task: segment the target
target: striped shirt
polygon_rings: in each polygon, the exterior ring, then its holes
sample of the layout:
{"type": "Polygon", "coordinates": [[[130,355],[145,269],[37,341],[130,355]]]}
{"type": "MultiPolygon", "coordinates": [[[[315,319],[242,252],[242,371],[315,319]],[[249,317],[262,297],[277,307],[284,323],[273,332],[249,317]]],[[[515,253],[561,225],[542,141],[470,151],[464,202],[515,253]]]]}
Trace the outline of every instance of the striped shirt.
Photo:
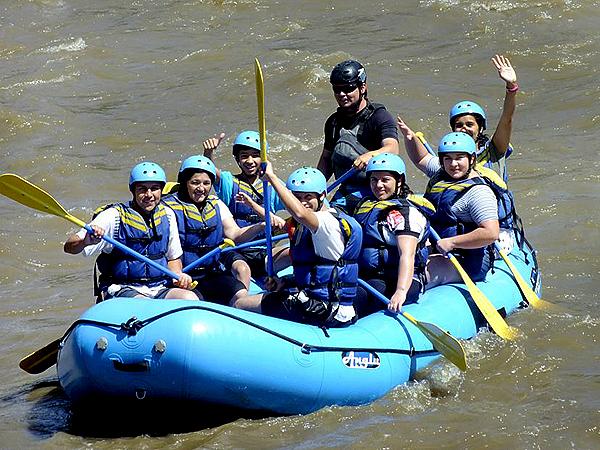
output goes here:
{"type": "MultiPolygon", "coordinates": [[[[461,222],[471,222],[478,225],[487,220],[498,220],[498,209],[497,200],[492,190],[489,186],[481,185],[476,185],[470,189],[452,205],[451,210],[461,222]]],[[[433,157],[427,161],[426,172],[430,178],[440,170],[441,166],[438,158],[433,157]]]]}

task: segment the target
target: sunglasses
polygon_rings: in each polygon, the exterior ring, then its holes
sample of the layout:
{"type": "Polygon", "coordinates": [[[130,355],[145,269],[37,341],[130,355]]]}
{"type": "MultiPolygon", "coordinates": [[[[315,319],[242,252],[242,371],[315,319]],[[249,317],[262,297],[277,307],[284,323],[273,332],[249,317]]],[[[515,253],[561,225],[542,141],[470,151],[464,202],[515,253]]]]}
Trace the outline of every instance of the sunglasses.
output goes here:
{"type": "Polygon", "coordinates": [[[345,85],[333,85],[332,87],[333,91],[335,94],[339,94],[343,92],[347,94],[352,92],[358,88],[359,87],[355,84],[349,84],[345,85]]]}

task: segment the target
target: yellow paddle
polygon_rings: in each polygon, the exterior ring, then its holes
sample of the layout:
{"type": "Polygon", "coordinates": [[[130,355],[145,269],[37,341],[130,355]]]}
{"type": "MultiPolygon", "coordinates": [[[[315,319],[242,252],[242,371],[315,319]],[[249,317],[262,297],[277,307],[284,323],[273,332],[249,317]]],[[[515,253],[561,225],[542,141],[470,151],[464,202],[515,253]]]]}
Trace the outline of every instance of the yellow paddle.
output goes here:
{"type": "MultiPolygon", "coordinates": [[[[462,371],[466,371],[467,367],[465,351],[461,343],[447,332],[433,324],[425,322],[420,322],[407,312],[401,310],[399,313],[419,329],[432,344],[435,349],[455,365],[462,371]]],[[[383,295],[363,280],[358,278],[358,283],[381,301],[388,304],[389,300],[383,295]]]]}
{"type": "MultiPolygon", "coordinates": [[[[533,290],[527,283],[507,256],[506,254],[496,242],[495,247],[508,267],[514,278],[526,302],[535,308],[550,309],[554,307],[553,304],[539,298],[533,290]]],[[[434,155],[432,148],[426,140],[422,132],[416,132],[415,134],[423,144],[430,154],[434,155]]]]}
{"type": "MultiPolygon", "coordinates": [[[[93,229],[83,221],[73,216],[69,213],[49,194],[37,186],[17,175],[13,174],[2,174],[0,177],[0,193],[28,207],[63,218],[85,229],[90,233],[94,233],[93,229]]],[[[139,253],[133,250],[109,236],[103,234],[102,239],[108,242],[122,251],[148,264],[167,275],[175,279],[179,279],[180,275],[139,253]]],[[[197,284],[195,281],[190,287],[192,290],[197,284]]]]}
{"type": "MultiPolygon", "coordinates": [[[[16,174],[1,174],[0,179],[0,193],[28,207],[63,218],[91,232],[91,228],[86,223],[68,213],[51,195],[16,174]]],[[[22,359],[19,364],[22,369],[33,374],[40,373],[55,364],[61,339],[60,338],[22,359]]],[[[125,246],[119,242],[107,236],[103,236],[103,238],[126,253],[145,261],[177,280],[179,275],[125,246]]],[[[195,281],[191,286],[192,290],[197,283],[195,281]]]]}
{"type": "Polygon", "coordinates": [[[53,341],[22,359],[19,363],[20,368],[30,374],[39,374],[56,364],[61,340],[62,342],[62,337],[53,341]]]}
{"type": "MultiPolygon", "coordinates": [[[[258,112],[258,119],[260,142],[260,153],[263,169],[267,161],[266,121],[265,114],[264,81],[261,65],[257,57],[255,60],[255,78],[258,112]]],[[[272,230],[270,217],[271,211],[270,189],[268,181],[264,178],[263,183],[263,205],[265,212],[265,226],[266,246],[267,264],[266,271],[268,276],[273,276],[274,273],[272,251],[272,230]]]]}
{"type": "MultiPolygon", "coordinates": [[[[519,333],[517,329],[508,325],[490,301],[476,285],[460,264],[456,257],[448,252],[447,255],[462,279],[475,303],[482,314],[493,330],[501,337],[507,340],[512,340],[518,337],[519,333]]],[[[433,228],[429,228],[434,239],[439,240],[440,238],[433,228]]]]}

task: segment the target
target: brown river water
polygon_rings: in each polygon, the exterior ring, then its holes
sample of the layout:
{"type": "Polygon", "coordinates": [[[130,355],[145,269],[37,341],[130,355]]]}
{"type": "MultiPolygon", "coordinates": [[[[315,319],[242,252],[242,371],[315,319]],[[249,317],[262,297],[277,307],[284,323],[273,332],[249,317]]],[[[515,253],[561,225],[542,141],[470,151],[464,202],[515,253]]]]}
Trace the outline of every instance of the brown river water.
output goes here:
{"type": "MultiPolygon", "coordinates": [[[[108,425],[103,414],[84,426],[78,425],[51,369],[35,377],[18,369],[18,360],[58,337],[91,303],[92,261],[62,253],[62,242],[74,227],[62,219],[37,212],[2,197],[0,203],[0,334],[6,346],[0,357],[0,448],[449,448],[588,449],[600,447],[599,257],[600,33],[599,1],[426,0],[422,1],[212,0],[132,1],[32,0],[0,2],[0,172],[18,173],[48,191],[73,214],[87,220],[96,206],[127,197],[127,176],[132,165],[147,158],[162,164],[173,179],[182,159],[201,150],[201,140],[223,131],[227,138],[217,153],[219,166],[232,169],[231,144],[238,131],[257,127],[253,58],[259,57],[263,65],[271,159],[282,178],[301,164],[316,164],[322,143],[323,122],[336,106],[327,78],[332,67],[343,59],[356,58],[367,66],[370,99],[381,102],[435,142],[448,129],[447,112],[453,103],[469,97],[486,108],[491,129],[497,123],[505,88],[489,60],[496,52],[508,55],[517,71],[520,88],[512,142],[517,150],[510,162],[511,185],[530,240],[537,247],[544,281],[543,298],[560,306],[557,311],[525,310],[508,319],[525,334],[510,344],[487,332],[466,343],[470,368],[463,375],[443,360],[414,383],[396,389],[383,398],[367,406],[327,408],[306,416],[225,419],[208,423],[209,410],[187,412],[199,421],[188,429],[138,430],[128,427],[130,411],[114,411],[123,417],[122,426],[108,425]]],[[[409,166],[411,186],[418,191],[425,187],[425,178],[409,166]]]]}

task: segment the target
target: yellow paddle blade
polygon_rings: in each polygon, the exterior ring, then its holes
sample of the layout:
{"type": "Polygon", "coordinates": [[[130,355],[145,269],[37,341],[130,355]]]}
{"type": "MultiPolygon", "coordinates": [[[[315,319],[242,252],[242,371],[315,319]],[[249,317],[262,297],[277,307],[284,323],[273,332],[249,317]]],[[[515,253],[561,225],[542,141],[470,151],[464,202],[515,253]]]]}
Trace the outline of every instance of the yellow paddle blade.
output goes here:
{"type": "Polygon", "coordinates": [[[519,336],[519,332],[513,327],[509,326],[489,300],[471,279],[454,256],[450,256],[450,260],[460,275],[476,305],[492,328],[494,332],[504,339],[509,340],[514,340],[519,336]]]}
{"type": "Polygon", "coordinates": [[[231,247],[235,246],[235,242],[232,240],[228,238],[225,238],[223,242],[220,246],[221,249],[228,248],[226,247],[231,247]]]}
{"type": "Polygon", "coordinates": [[[25,206],[66,219],[77,225],[84,227],[85,223],[70,214],[48,193],[19,176],[14,174],[2,174],[0,177],[0,193],[25,206]]]}
{"type": "Polygon", "coordinates": [[[553,309],[554,305],[550,303],[539,298],[530,286],[526,282],[518,271],[517,269],[507,256],[503,250],[499,249],[499,253],[513,275],[520,289],[528,303],[535,308],[546,309],[553,309]]]}
{"type": "Polygon", "coordinates": [[[433,344],[434,348],[462,371],[467,371],[466,355],[462,344],[455,338],[445,331],[433,324],[425,322],[420,322],[411,315],[409,313],[401,311],[401,314],[421,331],[429,341],[433,344]]]}
{"type": "Polygon", "coordinates": [[[426,140],[423,133],[420,131],[414,133],[417,138],[425,145],[426,144],[426,140]]]}
{"type": "Polygon", "coordinates": [[[264,88],[264,80],[261,65],[257,57],[255,60],[255,72],[256,90],[258,110],[258,120],[260,140],[260,146],[261,150],[260,154],[262,162],[267,162],[266,133],[265,103],[264,88]]]}
{"type": "Polygon", "coordinates": [[[58,338],[45,346],[22,359],[19,363],[19,367],[23,370],[31,374],[37,374],[41,373],[52,366],[57,362],[57,357],[62,338],[58,338]]]}
{"type": "Polygon", "coordinates": [[[168,182],[167,182],[163,188],[162,193],[162,195],[166,195],[171,193],[177,191],[179,187],[179,183],[170,181],[168,182]]]}

